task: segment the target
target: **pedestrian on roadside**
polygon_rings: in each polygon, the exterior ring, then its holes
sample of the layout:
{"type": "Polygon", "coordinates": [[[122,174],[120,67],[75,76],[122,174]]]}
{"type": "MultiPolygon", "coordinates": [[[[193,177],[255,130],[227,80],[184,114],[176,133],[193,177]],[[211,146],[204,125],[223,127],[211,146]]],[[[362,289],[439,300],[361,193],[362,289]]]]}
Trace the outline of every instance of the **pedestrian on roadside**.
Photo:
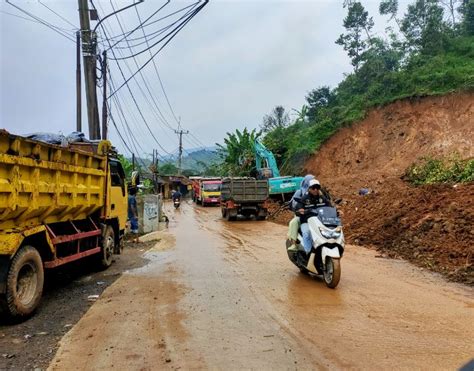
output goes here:
{"type": "Polygon", "coordinates": [[[139,243],[138,230],[138,214],[136,196],[137,191],[137,187],[129,187],[128,204],[128,220],[130,224],[130,228],[131,232],[134,236],[132,242],[139,243]]]}

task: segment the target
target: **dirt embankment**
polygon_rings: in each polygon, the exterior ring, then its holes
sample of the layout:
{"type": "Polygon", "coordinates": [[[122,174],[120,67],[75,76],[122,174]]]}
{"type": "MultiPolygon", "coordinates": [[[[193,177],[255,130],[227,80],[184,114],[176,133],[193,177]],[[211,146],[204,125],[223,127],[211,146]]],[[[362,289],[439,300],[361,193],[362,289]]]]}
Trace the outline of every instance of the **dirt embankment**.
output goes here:
{"type": "Polygon", "coordinates": [[[474,283],[473,261],[474,257],[474,184],[412,187],[401,179],[407,168],[422,156],[448,156],[455,152],[463,158],[474,158],[474,92],[444,96],[400,101],[383,108],[373,110],[364,121],[341,130],[326,143],[306,164],[306,172],[315,174],[330,190],[332,194],[344,200],[342,208],[348,241],[365,246],[373,246],[392,257],[402,257],[422,266],[445,274],[451,279],[470,284],[474,283]],[[360,188],[368,188],[372,192],[366,196],[358,196],[360,188]]]}

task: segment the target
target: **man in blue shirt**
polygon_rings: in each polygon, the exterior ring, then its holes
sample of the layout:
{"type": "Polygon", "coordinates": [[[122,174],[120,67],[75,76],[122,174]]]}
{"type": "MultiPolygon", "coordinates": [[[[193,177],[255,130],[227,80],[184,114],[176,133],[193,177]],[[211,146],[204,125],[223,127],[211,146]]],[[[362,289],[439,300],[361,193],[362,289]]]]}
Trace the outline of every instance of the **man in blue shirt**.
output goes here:
{"type": "Polygon", "coordinates": [[[133,240],[132,241],[137,243],[139,242],[138,231],[138,218],[137,203],[136,198],[137,188],[132,186],[129,190],[128,201],[128,219],[130,223],[130,225],[131,233],[135,235],[133,240]]]}

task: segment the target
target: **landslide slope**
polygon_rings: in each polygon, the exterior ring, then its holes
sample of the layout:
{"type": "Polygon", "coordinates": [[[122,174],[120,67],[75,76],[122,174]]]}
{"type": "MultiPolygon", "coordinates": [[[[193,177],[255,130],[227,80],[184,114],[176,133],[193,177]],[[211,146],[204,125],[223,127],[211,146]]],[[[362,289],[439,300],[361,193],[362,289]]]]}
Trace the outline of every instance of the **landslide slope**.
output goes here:
{"type": "Polygon", "coordinates": [[[342,209],[347,238],[350,243],[374,247],[391,257],[402,257],[419,265],[444,274],[453,280],[474,284],[474,221],[474,184],[413,187],[401,179],[408,167],[421,157],[443,157],[457,153],[462,158],[474,158],[474,93],[459,93],[446,96],[421,98],[399,101],[385,107],[371,111],[365,120],[342,129],[329,139],[305,165],[306,172],[315,174],[330,190],[333,196],[344,198],[342,209]],[[358,196],[360,188],[369,188],[372,192],[366,196],[358,196]]]}

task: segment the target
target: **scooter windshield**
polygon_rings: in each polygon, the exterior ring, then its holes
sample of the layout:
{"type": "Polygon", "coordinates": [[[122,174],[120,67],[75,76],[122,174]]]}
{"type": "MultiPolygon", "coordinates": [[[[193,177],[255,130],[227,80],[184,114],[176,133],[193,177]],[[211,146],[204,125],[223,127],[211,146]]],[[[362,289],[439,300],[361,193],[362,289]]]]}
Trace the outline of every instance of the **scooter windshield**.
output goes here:
{"type": "Polygon", "coordinates": [[[326,226],[341,226],[342,224],[340,219],[337,214],[337,209],[333,207],[323,206],[325,207],[320,207],[312,209],[311,212],[314,216],[317,216],[320,221],[326,226]]]}

